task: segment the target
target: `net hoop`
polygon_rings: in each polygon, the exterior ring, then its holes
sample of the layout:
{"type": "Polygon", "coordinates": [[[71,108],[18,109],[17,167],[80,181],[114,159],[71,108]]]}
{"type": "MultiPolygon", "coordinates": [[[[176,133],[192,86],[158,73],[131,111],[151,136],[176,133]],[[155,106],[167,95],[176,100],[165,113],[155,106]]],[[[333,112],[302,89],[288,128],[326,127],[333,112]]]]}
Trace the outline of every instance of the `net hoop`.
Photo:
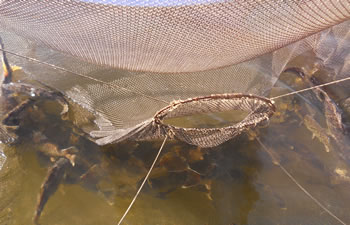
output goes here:
{"type": "Polygon", "coordinates": [[[172,137],[196,146],[203,147],[214,147],[234,137],[244,131],[257,125],[262,122],[267,120],[272,116],[276,109],[274,103],[270,99],[250,94],[232,93],[227,94],[217,94],[208,96],[191,98],[186,100],[174,101],[168,106],[157,112],[154,118],[154,123],[161,128],[172,137]],[[168,118],[175,118],[180,116],[189,115],[194,112],[199,113],[221,112],[228,110],[241,110],[249,113],[247,117],[241,121],[232,125],[218,128],[186,128],[167,124],[163,121],[168,118]],[[202,107],[192,107],[195,105],[199,105],[202,107]]]}

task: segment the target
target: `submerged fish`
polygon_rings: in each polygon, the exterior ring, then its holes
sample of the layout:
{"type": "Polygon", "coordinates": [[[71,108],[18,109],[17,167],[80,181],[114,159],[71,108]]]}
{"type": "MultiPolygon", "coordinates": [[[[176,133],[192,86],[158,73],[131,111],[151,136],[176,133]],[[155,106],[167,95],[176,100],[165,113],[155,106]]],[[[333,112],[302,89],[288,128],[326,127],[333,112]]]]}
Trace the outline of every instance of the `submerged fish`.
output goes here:
{"type": "Polygon", "coordinates": [[[326,129],[322,128],[316,120],[310,115],[306,115],[304,118],[304,124],[307,129],[312,133],[312,138],[316,138],[315,137],[324,145],[326,152],[329,152],[330,150],[330,140],[327,134],[327,133],[326,129]]]}
{"type": "MultiPolygon", "coordinates": [[[[44,143],[41,147],[40,145],[39,151],[43,153],[45,155],[51,158],[56,158],[63,157],[67,158],[70,162],[73,167],[75,164],[76,153],[78,153],[78,149],[74,148],[76,147],[71,147],[64,149],[58,149],[58,146],[55,145],[51,143],[47,142],[48,143],[44,143]]],[[[54,160],[55,159],[51,160],[54,161],[54,160]]]]}
{"type": "Polygon", "coordinates": [[[56,161],[56,162],[53,166],[53,167],[49,169],[48,174],[42,186],[41,185],[41,190],[38,198],[38,202],[34,216],[33,220],[35,224],[38,224],[39,219],[42,211],[49,198],[55,193],[58,187],[62,180],[63,180],[66,169],[70,164],[69,160],[63,157],[56,161]]]}
{"type": "MultiPolygon", "coordinates": [[[[323,110],[325,117],[327,127],[326,131],[329,137],[334,141],[336,149],[338,150],[338,153],[345,161],[350,162],[350,150],[349,145],[350,143],[345,131],[344,126],[342,120],[342,115],[343,113],[336,103],[329,95],[326,91],[320,88],[317,88],[313,90],[315,94],[323,105],[323,110]]],[[[315,85],[320,83],[316,78],[312,76],[311,82],[315,85]]]]}
{"type": "MultiPolygon", "coordinates": [[[[322,128],[315,120],[313,116],[307,115],[304,118],[304,122],[306,126],[313,134],[313,136],[317,137],[325,146],[327,153],[329,150],[331,145],[331,141],[336,144],[335,146],[338,151],[339,155],[345,160],[349,162],[350,160],[350,148],[348,147],[350,143],[346,134],[342,120],[342,112],[336,103],[329,95],[325,90],[320,87],[312,89],[314,96],[322,105],[322,109],[325,117],[327,128],[322,128]]],[[[285,70],[287,72],[291,72],[295,73],[300,77],[310,86],[316,86],[322,83],[312,74],[307,74],[300,68],[293,67],[285,70]]],[[[311,114],[315,114],[312,111],[311,114]]]]}

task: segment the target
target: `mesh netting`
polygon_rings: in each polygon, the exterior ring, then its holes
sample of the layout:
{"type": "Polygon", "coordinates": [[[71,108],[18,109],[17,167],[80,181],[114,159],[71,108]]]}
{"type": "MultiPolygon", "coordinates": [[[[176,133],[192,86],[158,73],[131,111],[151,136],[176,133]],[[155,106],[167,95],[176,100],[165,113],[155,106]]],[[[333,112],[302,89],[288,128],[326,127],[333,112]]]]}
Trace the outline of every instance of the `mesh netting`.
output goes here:
{"type": "MultiPolygon", "coordinates": [[[[262,96],[267,96],[287,64],[291,65],[296,57],[305,52],[300,71],[315,71],[321,67],[326,71],[327,82],[350,76],[349,35],[350,0],[295,0],[273,1],[248,0],[243,1],[207,0],[171,0],[167,1],[149,0],[28,0],[24,1],[0,0],[0,36],[3,40],[10,64],[20,66],[31,79],[16,77],[15,81],[24,83],[35,79],[34,84],[51,91],[58,91],[70,100],[69,113],[79,132],[81,127],[99,145],[119,142],[127,139],[140,140],[164,138],[160,153],[168,137],[201,147],[214,147],[269,119],[275,110],[274,102],[262,96]],[[199,117],[204,124],[187,124],[186,118],[199,117]],[[179,117],[183,124],[177,124],[179,117]]],[[[262,213],[270,220],[261,220],[260,215],[257,223],[277,223],[272,214],[283,214],[282,223],[300,223],[300,219],[310,222],[328,221],[344,223],[327,209],[334,209],[347,220],[345,200],[347,186],[327,191],[329,187],[339,186],[339,181],[324,182],[324,175],[334,177],[349,182],[348,157],[348,144],[345,133],[334,135],[342,149],[331,151],[329,139],[324,128],[312,133],[325,145],[327,155],[320,154],[318,146],[304,149],[302,145],[316,142],[302,142],[304,133],[299,129],[291,129],[296,133],[294,141],[287,131],[271,126],[262,136],[278,139],[282,142],[274,146],[279,153],[272,154],[257,137],[259,144],[272,156],[273,162],[309,197],[322,208],[321,214],[313,205],[304,204],[305,199],[289,189],[291,185],[271,172],[271,165],[266,166],[268,172],[258,180],[254,173],[251,185],[253,190],[270,191],[270,186],[261,186],[270,179],[287,186],[289,191],[281,193],[294,201],[298,207],[280,202],[282,198],[272,192],[272,197],[278,200],[277,208],[254,202],[248,211],[251,195],[245,196],[250,188],[245,185],[234,199],[229,196],[232,189],[216,189],[222,186],[221,180],[225,180],[221,170],[233,177],[235,187],[239,185],[236,178],[250,169],[246,166],[262,159],[246,157],[254,152],[246,145],[229,144],[229,152],[246,152],[247,156],[227,158],[220,156],[208,167],[219,173],[219,181],[213,189],[224,194],[223,198],[231,204],[240,203],[248,214],[262,213]],[[290,165],[289,169],[300,178],[309,171],[313,175],[320,173],[321,180],[305,179],[306,190],[284,168],[281,163],[290,165]],[[238,166],[223,171],[221,165],[238,166]],[[315,198],[308,193],[307,188],[317,194],[315,198]],[[327,190],[314,189],[315,183],[327,190]],[[316,154],[316,162],[310,159],[310,154],[316,154]],[[316,200],[322,195],[322,204],[316,200]],[[318,214],[303,213],[310,210],[318,214]],[[301,205],[301,211],[293,211],[301,205]]],[[[21,180],[27,182],[31,170],[25,170],[26,177],[20,178],[22,168],[16,158],[10,155],[17,151],[4,152],[0,144],[0,223],[19,222],[8,207],[14,199],[25,203],[23,187],[21,180]]],[[[283,110],[293,110],[301,117],[296,120],[303,123],[310,131],[321,127],[310,112],[304,118],[298,108],[290,109],[295,102],[286,102],[283,110]]],[[[101,166],[120,164],[124,167],[137,158],[108,156],[108,162],[101,161],[101,166]]],[[[10,134],[4,124],[0,124],[0,141],[9,142],[17,138],[10,134]]],[[[200,174],[191,169],[192,162],[187,162],[184,169],[196,174],[196,179],[214,174],[200,174]]],[[[85,157],[91,157],[89,150],[97,145],[90,143],[80,149],[85,157]]],[[[79,140],[73,135],[61,142],[76,145],[79,140]]],[[[236,208],[229,208],[224,205],[226,213],[236,211],[240,218],[244,213],[236,208]]],[[[269,201],[261,192],[254,197],[264,203],[269,201]]],[[[67,132],[54,126],[55,132],[65,136],[67,132]]],[[[288,126],[301,128],[300,124],[291,121],[288,126]]],[[[145,143],[142,147],[143,154],[150,155],[145,143]]],[[[20,215],[28,213],[28,207],[21,207],[20,215]]],[[[341,117],[336,113],[335,122],[342,125],[341,117]]],[[[123,175],[124,169],[116,172],[119,181],[123,175]]],[[[0,104],[0,116],[8,111],[0,104]]],[[[221,220],[223,224],[237,223],[232,220],[221,220]]],[[[185,159],[175,145],[174,152],[185,159]]],[[[116,182],[119,191],[126,185],[116,182]]],[[[142,154],[134,149],[130,150],[128,145],[128,152],[142,154]]],[[[166,222],[152,222],[163,224],[173,220],[166,217],[166,222]]],[[[187,208],[180,206],[193,214],[192,207],[187,208]]],[[[188,151],[190,155],[202,149],[188,151]]],[[[25,154],[26,161],[34,161],[25,154]]],[[[333,113],[324,109],[324,115],[333,113]]],[[[30,135],[32,127],[24,132],[30,135]]],[[[144,210],[148,217],[154,214],[144,210]]],[[[128,183],[133,175],[127,174],[128,183]]],[[[82,224],[81,220],[69,224],[82,224]]],[[[161,164],[169,164],[166,158],[161,164]]],[[[176,219],[183,216],[176,214],[176,219]]]]}
{"type": "Polygon", "coordinates": [[[258,96],[239,94],[223,94],[221,95],[213,95],[205,97],[199,97],[190,99],[183,101],[177,101],[168,106],[156,113],[153,120],[148,121],[126,130],[121,130],[115,129],[107,123],[99,122],[100,126],[100,131],[91,132],[91,135],[98,138],[97,143],[102,145],[121,141],[127,138],[139,140],[151,139],[169,136],[199,147],[211,147],[216,146],[232,138],[249,128],[257,125],[257,124],[270,118],[275,110],[273,103],[269,100],[258,96]],[[242,121],[225,127],[217,128],[196,128],[192,127],[186,128],[176,126],[168,124],[164,121],[168,119],[199,114],[223,112],[232,110],[241,110],[248,113],[242,121]]]}
{"type": "MultiPolygon", "coordinates": [[[[126,131],[134,133],[150,121],[159,110],[169,105],[172,101],[216,94],[235,93],[248,93],[263,96],[267,94],[288,62],[302,52],[311,50],[329,66],[337,64],[342,53],[333,54],[334,60],[327,59],[328,52],[337,49],[337,43],[346,46],[346,42],[329,41],[330,33],[342,40],[347,40],[344,30],[347,22],[340,24],[336,32],[330,29],[322,33],[318,32],[347,20],[350,15],[350,1],[243,1],[172,1],[160,2],[151,0],[129,1],[40,1],[32,0],[23,2],[11,1],[0,1],[0,23],[1,33],[8,51],[19,55],[9,54],[11,62],[22,67],[36,79],[62,92],[74,102],[91,112],[97,117],[96,123],[100,127],[104,127],[99,123],[108,124],[108,129],[124,131],[118,135],[123,137],[126,131]],[[38,61],[29,61],[17,55],[29,57],[38,61]],[[307,38],[302,41],[295,42],[303,38],[307,38]]],[[[336,73],[342,70],[337,69],[334,76],[341,76],[336,73]]],[[[342,47],[342,52],[346,51],[346,47],[342,47]]],[[[90,126],[86,132],[92,131],[90,126]]]]}
{"type": "Polygon", "coordinates": [[[130,70],[137,70],[159,72],[186,72],[201,71],[231,65],[279,48],[314,33],[345,20],[349,17],[349,2],[332,0],[324,1],[257,1],[253,0],[245,1],[202,1],[200,5],[197,1],[168,1],[166,6],[154,0],[132,1],[94,1],[43,1],[32,0],[23,2],[13,1],[2,1],[0,6],[1,26],[56,49],[97,63],[130,70]]]}
{"type": "Polygon", "coordinates": [[[179,139],[193,145],[196,145],[202,147],[211,147],[216,146],[234,137],[250,127],[254,127],[259,123],[268,119],[273,113],[275,109],[273,104],[270,100],[255,96],[239,94],[226,94],[224,95],[215,95],[176,102],[156,114],[155,118],[155,122],[164,126],[162,120],[172,118],[200,113],[205,113],[210,112],[212,113],[231,110],[242,110],[248,112],[248,115],[241,121],[235,124],[220,128],[185,128],[168,125],[166,128],[167,132],[179,139]]]}
{"type": "Polygon", "coordinates": [[[55,70],[50,67],[23,59],[8,53],[9,61],[20,66],[35,79],[39,80],[63,92],[73,101],[96,115],[109,121],[117,129],[127,129],[135,126],[153,117],[156,112],[170,104],[173,100],[177,100],[210,95],[214,93],[219,94],[238,92],[239,93],[249,93],[259,95],[266,93],[272,87],[278,76],[276,72],[272,71],[272,54],[241,64],[216,70],[197,73],[177,73],[171,74],[144,72],[134,72],[118,70],[106,67],[88,64],[76,58],[54,52],[49,52],[42,46],[33,46],[19,37],[12,46],[13,34],[3,33],[3,38],[9,51],[24,51],[28,49],[32,50],[24,53],[24,54],[68,69],[74,73],[59,70],[55,70]]]}

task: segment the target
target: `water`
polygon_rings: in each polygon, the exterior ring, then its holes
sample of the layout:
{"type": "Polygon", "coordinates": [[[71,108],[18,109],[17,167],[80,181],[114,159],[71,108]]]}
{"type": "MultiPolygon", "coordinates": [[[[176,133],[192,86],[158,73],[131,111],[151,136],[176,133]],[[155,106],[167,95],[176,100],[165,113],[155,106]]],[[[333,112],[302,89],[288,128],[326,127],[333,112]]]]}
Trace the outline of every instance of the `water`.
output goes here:
{"type": "MultiPolygon", "coordinates": [[[[293,96],[276,101],[277,109],[276,115],[271,119],[269,126],[245,133],[232,140],[212,149],[202,149],[175,141],[168,141],[161,157],[148,182],[127,217],[124,224],[196,225],[201,224],[225,225],[232,224],[338,224],[339,222],[327,213],[308,196],[275,164],[266,150],[276,157],[280,164],[310,193],[325,207],[346,223],[350,223],[350,194],[350,177],[348,164],[340,155],[339,148],[345,147],[331,142],[327,152],[324,144],[306,127],[303,115],[311,109],[319,124],[325,128],[325,118],[320,109],[320,105],[313,102],[308,105],[305,100],[309,93],[304,96],[293,96]],[[261,143],[254,138],[256,134],[261,143]]],[[[12,146],[1,144],[0,169],[0,224],[31,224],[41,185],[47,174],[47,168],[51,166],[56,159],[48,156],[44,144],[48,143],[59,148],[66,148],[74,144],[79,150],[75,167],[67,169],[67,175],[55,194],[48,201],[40,219],[40,224],[116,224],[128,206],[159,148],[161,142],[134,142],[130,141],[105,147],[99,147],[77,134],[70,121],[62,121],[59,114],[59,105],[49,101],[28,110],[23,120],[23,126],[18,132],[21,137],[20,141],[12,146]]],[[[290,75],[281,76],[282,83],[293,88],[297,86],[294,77],[290,75]]],[[[288,90],[277,86],[270,95],[277,95],[288,90]]],[[[344,90],[335,100],[339,102],[349,96],[344,90]]],[[[334,87],[339,93],[340,87],[334,87]]]]}
{"type": "Polygon", "coordinates": [[[3,152],[3,149],[1,149],[5,146],[1,146],[0,153],[0,170],[1,170],[5,162],[7,157],[6,156],[3,152]]]}

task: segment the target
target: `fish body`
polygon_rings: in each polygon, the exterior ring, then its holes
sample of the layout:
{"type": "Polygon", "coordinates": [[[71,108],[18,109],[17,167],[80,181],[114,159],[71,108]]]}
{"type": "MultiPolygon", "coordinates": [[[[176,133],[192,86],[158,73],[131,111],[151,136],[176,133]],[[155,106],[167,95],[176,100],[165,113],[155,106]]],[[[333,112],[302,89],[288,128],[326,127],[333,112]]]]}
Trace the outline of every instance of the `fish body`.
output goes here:
{"type": "Polygon", "coordinates": [[[58,149],[58,146],[48,142],[40,146],[39,151],[41,152],[45,155],[53,159],[54,162],[56,158],[64,157],[67,158],[70,162],[73,167],[75,165],[75,161],[76,153],[78,153],[78,151],[75,147],[71,147],[64,149],[58,149]]]}
{"type": "Polygon", "coordinates": [[[1,36],[0,38],[0,50],[2,51],[2,55],[3,73],[3,79],[2,84],[6,84],[12,82],[12,69],[8,61],[6,56],[6,52],[4,50],[4,46],[1,36]]]}
{"type": "Polygon", "coordinates": [[[49,198],[55,193],[59,185],[62,181],[63,180],[66,169],[70,164],[68,159],[67,159],[63,157],[59,159],[58,159],[54,165],[49,169],[48,174],[42,186],[41,185],[41,190],[38,199],[38,203],[35,212],[33,220],[35,224],[38,224],[39,219],[42,211],[49,198]]]}
{"type": "Polygon", "coordinates": [[[330,150],[330,146],[331,146],[329,137],[327,134],[327,130],[319,125],[319,123],[310,115],[306,115],[304,118],[304,124],[307,129],[312,133],[312,137],[315,138],[317,138],[325,147],[326,152],[329,152],[330,150]]]}

